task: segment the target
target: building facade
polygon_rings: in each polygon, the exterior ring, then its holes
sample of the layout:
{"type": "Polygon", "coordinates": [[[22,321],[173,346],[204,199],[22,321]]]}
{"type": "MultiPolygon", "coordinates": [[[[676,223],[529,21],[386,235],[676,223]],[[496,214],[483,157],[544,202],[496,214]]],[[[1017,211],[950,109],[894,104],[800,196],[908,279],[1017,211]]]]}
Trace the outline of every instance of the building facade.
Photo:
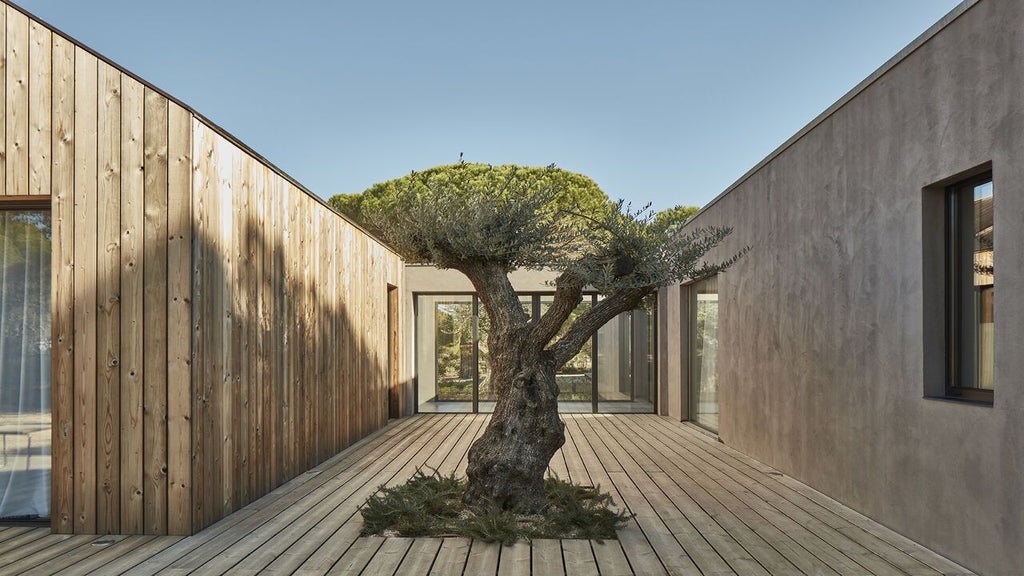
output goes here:
{"type": "Polygon", "coordinates": [[[404,271],[400,258],[264,160],[194,111],[13,6],[0,3],[0,35],[5,64],[0,79],[1,113],[0,162],[0,434],[4,443],[0,473],[0,520],[49,520],[55,533],[189,534],[207,526],[385,425],[390,414],[405,413],[399,305],[404,271]]]}
{"type": "Polygon", "coordinates": [[[711,257],[721,259],[749,245],[750,253],[734,267],[717,277],[664,290],[661,295],[661,412],[711,428],[727,444],[782,471],[899,532],[981,573],[1020,574],[1024,567],[1024,356],[1017,351],[1024,339],[1024,265],[1024,93],[1024,4],[1013,0],[968,0],[704,208],[689,226],[727,225],[735,231],[711,257]]]}

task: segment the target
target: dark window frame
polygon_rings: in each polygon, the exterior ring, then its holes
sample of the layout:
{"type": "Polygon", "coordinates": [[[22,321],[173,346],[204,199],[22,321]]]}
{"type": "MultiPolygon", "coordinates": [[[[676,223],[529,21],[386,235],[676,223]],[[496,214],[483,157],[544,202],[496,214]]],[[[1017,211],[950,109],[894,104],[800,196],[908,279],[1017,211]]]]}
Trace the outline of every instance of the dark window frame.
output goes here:
{"type": "MultiPolygon", "coordinates": [[[[52,218],[53,211],[51,194],[43,195],[0,195],[0,211],[45,211],[50,212],[52,218]]],[[[37,518],[7,518],[0,520],[0,526],[16,526],[45,527],[51,524],[53,509],[53,504],[51,500],[50,505],[50,516],[37,518]]],[[[51,409],[50,414],[52,419],[52,379],[51,375],[51,409]]]]}
{"type": "Polygon", "coordinates": [[[52,212],[51,195],[20,195],[18,196],[0,196],[0,210],[10,211],[27,210],[25,211],[38,210],[49,210],[52,212]]]}
{"type": "Polygon", "coordinates": [[[965,222],[963,203],[974,201],[973,194],[976,187],[993,181],[993,172],[990,170],[956,182],[946,187],[944,232],[945,242],[945,353],[946,362],[944,398],[986,405],[994,404],[994,390],[962,385],[968,382],[974,383],[975,377],[970,371],[976,370],[979,361],[976,357],[971,366],[965,367],[963,347],[972,345],[964,335],[967,328],[965,293],[969,286],[973,287],[974,261],[973,250],[966,249],[967,237],[974,238],[971,223],[965,222]]]}

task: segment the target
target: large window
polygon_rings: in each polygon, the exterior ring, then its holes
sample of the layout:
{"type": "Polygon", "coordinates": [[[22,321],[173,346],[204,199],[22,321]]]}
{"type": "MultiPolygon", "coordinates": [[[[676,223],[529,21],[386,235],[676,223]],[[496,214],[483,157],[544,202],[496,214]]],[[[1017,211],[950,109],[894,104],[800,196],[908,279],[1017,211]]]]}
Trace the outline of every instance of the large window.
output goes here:
{"type": "MultiPolygon", "coordinates": [[[[417,294],[415,298],[416,320],[416,385],[418,412],[493,412],[496,399],[489,374],[487,341],[490,327],[479,298],[472,294],[417,294]]],[[[654,407],[653,306],[622,314],[611,321],[583,346],[580,352],[559,369],[556,379],[560,389],[559,409],[564,412],[654,412],[654,407]]],[[[527,316],[535,318],[546,312],[553,300],[552,294],[520,294],[519,299],[527,316]]],[[[599,302],[598,295],[585,295],[559,335],[563,334],[573,320],[599,302]]]]}
{"type": "Polygon", "coordinates": [[[0,521],[41,519],[49,516],[51,475],[50,444],[51,415],[50,388],[51,362],[51,221],[48,209],[16,208],[11,210],[0,203],[0,441],[0,521]]]}
{"type": "Polygon", "coordinates": [[[994,391],[993,373],[994,367],[994,263],[993,218],[994,189],[991,172],[952,185],[948,190],[946,202],[947,221],[946,304],[946,349],[947,366],[946,397],[992,403],[994,391]]]}

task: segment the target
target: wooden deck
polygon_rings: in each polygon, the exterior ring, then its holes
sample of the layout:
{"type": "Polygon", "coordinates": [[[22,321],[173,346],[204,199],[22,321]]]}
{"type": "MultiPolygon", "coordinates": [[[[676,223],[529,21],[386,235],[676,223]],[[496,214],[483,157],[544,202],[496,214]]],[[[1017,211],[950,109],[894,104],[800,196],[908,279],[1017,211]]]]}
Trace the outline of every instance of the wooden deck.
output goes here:
{"type": "Polygon", "coordinates": [[[459,538],[360,538],[357,506],[382,483],[397,483],[411,476],[416,466],[427,465],[445,472],[464,468],[466,450],[485,422],[485,415],[419,415],[399,421],[193,537],[123,537],[50,535],[48,529],[0,528],[0,574],[208,575],[231,574],[345,574],[588,575],[643,574],[763,575],[768,574],[932,575],[970,574],[965,569],[766,466],[729,449],[695,427],[650,415],[565,415],[569,440],[551,464],[552,472],[579,482],[600,485],[636,515],[616,541],[542,540],[507,547],[459,538]]]}

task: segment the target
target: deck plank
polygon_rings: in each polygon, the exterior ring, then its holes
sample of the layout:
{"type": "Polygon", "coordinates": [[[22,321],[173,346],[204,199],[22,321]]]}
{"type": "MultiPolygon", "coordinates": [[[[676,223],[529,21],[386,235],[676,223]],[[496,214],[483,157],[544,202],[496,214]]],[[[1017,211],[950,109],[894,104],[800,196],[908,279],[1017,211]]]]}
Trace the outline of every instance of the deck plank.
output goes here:
{"type": "MultiPolygon", "coordinates": [[[[933,576],[943,570],[958,573],[966,570],[933,553],[942,569],[933,568],[891,544],[856,526],[787,486],[783,475],[759,462],[730,449],[700,433],[681,425],[672,426],[672,422],[661,422],[656,419],[646,423],[633,422],[629,430],[649,437],[651,429],[663,431],[664,437],[681,439],[678,450],[684,449],[695,457],[691,462],[703,468],[714,469],[736,481],[745,489],[783,511],[801,526],[813,528],[813,532],[873,574],[909,574],[917,576],[933,576]]],[[[911,548],[921,548],[914,543],[911,548]]]]}
{"type": "MultiPolygon", "coordinates": [[[[609,475],[610,471],[622,472],[614,461],[598,458],[599,445],[593,443],[583,428],[586,418],[582,415],[573,415],[566,418],[566,428],[569,433],[574,435],[575,443],[584,465],[587,469],[595,486],[602,491],[608,492],[619,506],[626,505],[622,496],[617,490],[609,475]],[[611,471],[607,468],[610,464],[615,464],[611,471]]],[[[635,520],[631,520],[625,527],[619,530],[618,536],[633,571],[642,574],[667,574],[665,568],[644,532],[635,520]]]]}
{"type": "MultiPolygon", "coordinates": [[[[434,449],[430,442],[423,442],[418,450],[406,449],[379,474],[361,485],[350,482],[341,487],[323,501],[318,512],[304,515],[288,529],[283,530],[273,537],[278,543],[269,541],[261,546],[270,550],[275,557],[269,565],[262,567],[252,562],[240,564],[235,571],[243,575],[258,569],[266,574],[291,574],[301,566],[323,565],[338,558],[357,538],[363,522],[357,508],[378,489],[381,484],[390,484],[410,478],[421,461],[424,454],[434,449]]],[[[428,437],[432,432],[440,436],[463,424],[462,419],[453,419],[443,428],[423,434],[428,437]]]]}
{"type": "Polygon", "coordinates": [[[774,470],[717,442],[715,438],[684,424],[651,415],[564,415],[568,439],[549,470],[610,493],[618,506],[636,514],[613,541],[542,540],[505,547],[464,538],[384,538],[359,536],[362,521],[357,508],[380,484],[397,484],[412,475],[418,466],[435,466],[443,473],[464,472],[468,449],[484,429],[488,415],[436,414],[401,419],[208,528],[191,537],[50,535],[47,528],[0,527],[0,574],[37,575],[91,573],[145,575],[252,573],[306,576],[329,574],[463,574],[467,575],[700,574],[704,576],[790,574],[810,573],[933,576],[937,573],[970,574],[965,569],[774,470]]]}
{"type": "Polygon", "coordinates": [[[551,576],[564,576],[565,570],[560,541],[555,539],[538,539],[532,541],[531,545],[532,549],[531,568],[533,574],[551,576]]]}
{"type": "MultiPolygon", "coordinates": [[[[203,563],[202,570],[204,574],[250,574],[259,572],[308,531],[309,523],[318,521],[342,504],[350,506],[350,515],[355,512],[355,508],[381,484],[391,481],[392,477],[427,445],[427,440],[435,435],[441,436],[458,421],[451,419],[436,419],[424,434],[410,436],[377,459],[365,469],[353,475],[342,475],[307,494],[305,505],[288,508],[271,521],[265,523],[249,534],[233,533],[239,539],[226,550],[203,563]]],[[[181,567],[192,567],[197,565],[193,563],[181,567]]]]}
{"type": "Polygon", "coordinates": [[[622,436],[620,429],[608,427],[610,418],[593,421],[605,429],[604,439],[616,438],[619,442],[614,453],[619,458],[633,460],[635,467],[625,463],[624,467],[640,493],[644,494],[655,513],[705,576],[721,576],[737,574],[711,544],[702,532],[692,524],[685,514],[680,511],[672,500],[651,477],[663,473],[662,467],[654,462],[661,458],[651,457],[626,436],[622,436]]]}
{"type": "Polygon", "coordinates": [[[598,573],[596,558],[595,558],[591,542],[587,540],[563,540],[561,543],[563,555],[565,571],[565,576],[589,576],[598,573]]]}
{"type": "MultiPolygon", "coordinates": [[[[900,573],[896,568],[827,526],[818,524],[813,532],[806,528],[815,526],[813,518],[805,512],[781,498],[764,498],[765,492],[759,492],[755,482],[722,465],[722,470],[718,466],[719,462],[708,454],[701,455],[699,450],[684,450],[683,454],[675,454],[691,466],[700,466],[720,485],[738,495],[743,502],[755,509],[773,524],[791,536],[805,548],[840,572],[853,575],[869,573],[878,576],[886,576],[900,573]]],[[[618,429],[622,432],[643,433],[632,429],[618,429]]]]}
{"type": "Polygon", "coordinates": [[[510,546],[502,546],[499,560],[497,576],[529,576],[531,572],[531,547],[530,543],[523,541],[519,541],[510,546]]]}
{"type": "Polygon", "coordinates": [[[376,554],[372,558],[361,573],[364,576],[393,576],[410,549],[414,539],[408,538],[386,538],[376,554]]]}
{"type": "Polygon", "coordinates": [[[436,558],[442,543],[442,538],[417,538],[413,540],[412,545],[402,562],[399,566],[396,573],[411,576],[427,576],[430,572],[432,566],[436,558]]]}
{"type": "Polygon", "coordinates": [[[497,570],[501,549],[501,545],[497,543],[488,543],[477,540],[473,540],[464,570],[463,574],[467,576],[482,576],[495,575],[497,570]]]}
{"type": "Polygon", "coordinates": [[[461,575],[465,567],[471,544],[471,539],[458,537],[459,538],[444,538],[434,563],[430,572],[431,576],[438,576],[461,575]]]}
{"type": "Polygon", "coordinates": [[[326,574],[359,574],[376,554],[383,544],[386,539],[374,537],[372,538],[360,538],[352,545],[340,559],[326,574]]]}

